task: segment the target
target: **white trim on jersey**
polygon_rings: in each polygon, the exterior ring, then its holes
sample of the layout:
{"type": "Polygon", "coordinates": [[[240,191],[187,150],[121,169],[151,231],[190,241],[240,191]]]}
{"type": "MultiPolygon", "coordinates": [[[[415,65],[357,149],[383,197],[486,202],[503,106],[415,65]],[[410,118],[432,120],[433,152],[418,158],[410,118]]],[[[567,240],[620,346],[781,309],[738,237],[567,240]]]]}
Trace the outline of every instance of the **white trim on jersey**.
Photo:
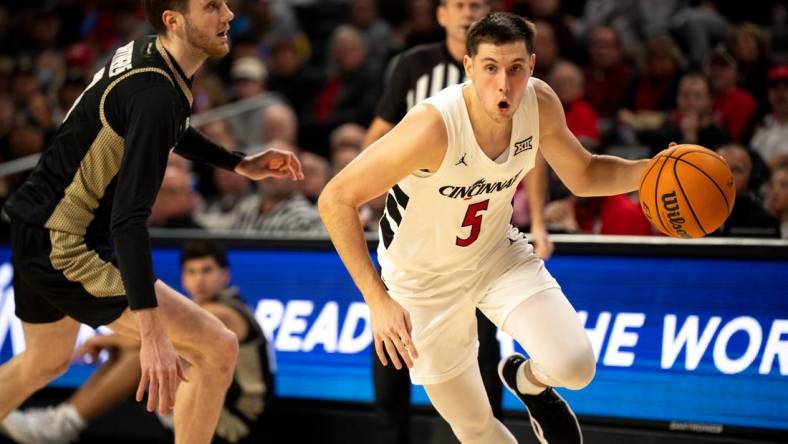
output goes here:
{"type": "MultiPolygon", "coordinates": [[[[434,66],[431,72],[423,74],[417,79],[415,88],[408,90],[406,94],[406,101],[407,109],[409,110],[422,101],[437,94],[448,86],[456,85],[460,80],[461,76],[461,72],[456,65],[449,63],[441,63],[434,66]]],[[[462,75],[463,80],[465,75],[462,75]]]]}

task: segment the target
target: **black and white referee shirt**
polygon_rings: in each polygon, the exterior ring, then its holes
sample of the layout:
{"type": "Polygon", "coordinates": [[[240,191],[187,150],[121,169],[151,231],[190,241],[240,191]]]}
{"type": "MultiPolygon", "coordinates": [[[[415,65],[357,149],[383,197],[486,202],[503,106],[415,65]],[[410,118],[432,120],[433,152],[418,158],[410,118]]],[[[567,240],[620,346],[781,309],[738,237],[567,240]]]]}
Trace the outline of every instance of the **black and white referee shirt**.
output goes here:
{"type": "Polygon", "coordinates": [[[383,94],[375,110],[375,115],[390,123],[395,124],[400,121],[411,108],[425,99],[434,95],[448,86],[457,84],[465,80],[464,66],[451,56],[444,41],[437,43],[418,45],[404,53],[392,62],[393,69],[387,83],[383,94]]]}

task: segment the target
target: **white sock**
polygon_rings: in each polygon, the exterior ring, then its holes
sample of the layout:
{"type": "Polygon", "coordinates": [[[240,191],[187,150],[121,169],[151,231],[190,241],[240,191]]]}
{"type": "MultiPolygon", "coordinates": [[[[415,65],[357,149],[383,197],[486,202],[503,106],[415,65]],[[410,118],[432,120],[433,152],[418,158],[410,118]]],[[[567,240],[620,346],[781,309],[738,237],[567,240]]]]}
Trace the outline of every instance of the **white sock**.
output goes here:
{"type": "Polygon", "coordinates": [[[526,376],[525,370],[525,366],[531,361],[527,360],[528,361],[523,362],[517,370],[516,379],[517,390],[522,394],[533,395],[537,395],[543,392],[547,388],[544,386],[540,386],[535,384],[529,380],[526,376]]]}
{"type": "Polygon", "coordinates": [[[56,407],[55,421],[59,423],[61,431],[63,432],[65,438],[71,441],[77,438],[80,433],[86,428],[86,424],[84,420],[75,408],[70,404],[65,402],[56,407]]]}

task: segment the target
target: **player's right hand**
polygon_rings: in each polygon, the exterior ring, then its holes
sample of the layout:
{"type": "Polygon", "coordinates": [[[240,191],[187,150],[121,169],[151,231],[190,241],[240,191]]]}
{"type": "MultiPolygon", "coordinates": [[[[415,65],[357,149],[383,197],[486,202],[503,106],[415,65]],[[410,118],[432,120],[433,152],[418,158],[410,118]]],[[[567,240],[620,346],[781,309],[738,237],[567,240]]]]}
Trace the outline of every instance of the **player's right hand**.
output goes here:
{"type": "Polygon", "coordinates": [[[380,301],[370,306],[370,319],[376,354],[384,366],[388,365],[387,354],[397,370],[402,368],[400,356],[409,369],[413,367],[413,360],[418,358],[418,353],[411,337],[412,326],[409,313],[389,295],[380,299],[380,301]]]}
{"type": "Polygon", "coordinates": [[[136,400],[141,403],[146,387],[148,388],[147,410],[152,413],[158,405],[159,413],[164,414],[170,411],[174,406],[176,389],[180,380],[186,381],[183,370],[172,344],[167,336],[162,332],[142,336],[140,352],[141,378],[136,394],[136,400]]]}

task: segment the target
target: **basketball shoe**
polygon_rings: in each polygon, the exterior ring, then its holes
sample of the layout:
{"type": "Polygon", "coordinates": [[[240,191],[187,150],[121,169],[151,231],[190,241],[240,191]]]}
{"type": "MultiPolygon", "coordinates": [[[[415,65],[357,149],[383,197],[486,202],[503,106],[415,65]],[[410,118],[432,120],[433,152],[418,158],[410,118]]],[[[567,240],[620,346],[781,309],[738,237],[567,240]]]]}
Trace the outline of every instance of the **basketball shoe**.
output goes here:
{"type": "Polygon", "coordinates": [[[31,408],[24,411],[14,410],[0,423],[0,433],[12,438],[16,442],[26,444],[66,444],[74,441],[78,438],[80,431],[84,428],[84,424],[74,409],[65,403],[57,407],[31,408]]]}
{"type": "Polygon", "coordinates": [[[541,393],[537,395],[521,394],[517,389],[517,373],[526,361],[525,357],[519,354],[514,354],[501,360],[498,367],[499,376],[506,388],[520,400],[526,407],[529,414],[531,424],[538,441],[542,444],[582,444],[583,440],[579,424],[574,413],[566,402],[552,387],[548,387],[541,393]]]}

